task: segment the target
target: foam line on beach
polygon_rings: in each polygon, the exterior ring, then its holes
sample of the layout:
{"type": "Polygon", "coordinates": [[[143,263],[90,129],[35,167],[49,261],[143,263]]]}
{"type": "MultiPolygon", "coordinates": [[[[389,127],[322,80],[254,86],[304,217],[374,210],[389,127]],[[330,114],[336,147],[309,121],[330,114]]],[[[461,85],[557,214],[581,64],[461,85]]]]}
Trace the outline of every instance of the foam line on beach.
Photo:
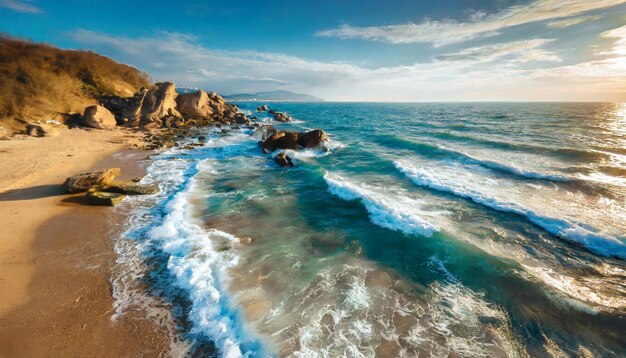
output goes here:
{"type": "MultiPolygon", "coordinates": [[[[208,337],[214,344],[222,357],[242,357],[254,352],[264,355],[264,348],[244,326],[244,322],[235,306],[230,304],[226,288],[227,270],[237,263],[238,255],[232,250],[216,250],[214,245],[231,247],[239,240],[232,235],[215,229],[205,230],[196,222],[190,211],[190,198],[194,197],[195,185],[194,177],[199,171],[217,174],[207,158],[223,159],[242,155],[255,146],[246,131],[233,131],[230,136],[210,135],[204,146],[190,150],[172,149],[155,156],[147,170],[146,180],[159,182],[161,191],[156,198],[137,197],[138,201],[147,200],[144,204],[147,210],[139,210],[131,221],[131,227],[126,236],[134,240],[142,256],[165,255],[167,268],[173,280],[173,285],[185,293],[191,304],[190,311],[185,314],[192,323],[191,333],[200,337],[208,337]]],[[[133,303],[140,303],[141,297],[130,297],[137,294],[119,282],[114,282],[114,296],[116,300],[116,315],[120,314],[133,303]]],[[[131,260],[143,260],[143,257],[130,257],[118,251],[119,257],[131,260]]],[[[117,245],[119,249],[129,250],[123,245],[117,245]]],[[[165,291],[171,291],[169,287],[158,287],[165,291]]],[[[171,281],[167,279],[165,284],[170,285],[171,281]]]]}
{"type": "Polygon", "coordinates": [[[193,182],[186,190],[177,194],[166,206],[166,214],[161,225],[152,228],[148,233],[151,238],[160,242],[162,251],[170,255],[167,267],[176,279],[176,285],[188,293],[188,297],[191,302],[191,309],[188,313],[188,317],[195,324],[192,331],[210,337],[223,357],[243,357],[242,344],[252,350],[260,344],[251,338],[245,338],[237,310],[229,304],[225,286],[226,270],[237,263],[237,256],[230,252],[223,252],[214,249],[214,242],[233,243],[237,241],[236,237],[218,230],[204,230],[193,222],[188,212],[188,198],[193,190],[193,182]]]}

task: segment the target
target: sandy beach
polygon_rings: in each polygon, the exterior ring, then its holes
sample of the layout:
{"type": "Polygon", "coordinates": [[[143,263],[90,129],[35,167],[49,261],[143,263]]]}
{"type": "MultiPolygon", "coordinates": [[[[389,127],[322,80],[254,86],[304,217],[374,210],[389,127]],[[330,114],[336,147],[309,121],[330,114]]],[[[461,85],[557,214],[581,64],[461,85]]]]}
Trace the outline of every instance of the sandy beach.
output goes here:
{"type": "Polygon", "coordinates": [[[0,215],[3,219],[0,228],[0,340],[0,357],[54,357],[159,356],[168,351],[169,338],[142,314],[126,314],[115,321],[111,320],[113,302],[109,280],[109,273],[115,258],[110,235],[115,235],[113,222],[116,218],[112,208],[85,206],[80,195],[64,195],[60,185],[68,175],[109,167],[122,167],[122,179],[129,179],[142,174],[140,160],[146,157],[147,152],[128,150],[130,144],[140,141],[141,133],[120,129],[104,131],[58,128],[59,136],[41,138],[27,137],[0,142],[0,215]]]}

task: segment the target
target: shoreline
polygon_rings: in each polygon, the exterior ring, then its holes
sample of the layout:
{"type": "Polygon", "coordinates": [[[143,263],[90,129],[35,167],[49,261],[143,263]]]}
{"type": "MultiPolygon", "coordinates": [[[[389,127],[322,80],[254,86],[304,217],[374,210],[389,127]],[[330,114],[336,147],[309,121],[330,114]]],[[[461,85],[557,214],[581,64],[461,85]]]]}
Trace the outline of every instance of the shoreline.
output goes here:
{"type": "Polygon", "coordinates": [[[119,213],[109,208],[83,205],[82,195],[67,195],[62,192],[61,184],[66,177],[77,173],[109,167],[122,167],[122,179],[129,179],[144,174],[140,161],[148,154],[144,151],[126,149],[136,138],[124,130],[94,131],[62,129],[58,137],[0,141],[0,196],[0,215],[6,219],[7,225],[0,226],[0,284],[4,289],[0,291],[0,356],[160,356],[169,351],[170,337],[142,312],[128,312],[114,321],[110,318],[114,312],[110,278],[116,257],[113,247],[113,235],[119,235],[124,230],[119,213]]]}

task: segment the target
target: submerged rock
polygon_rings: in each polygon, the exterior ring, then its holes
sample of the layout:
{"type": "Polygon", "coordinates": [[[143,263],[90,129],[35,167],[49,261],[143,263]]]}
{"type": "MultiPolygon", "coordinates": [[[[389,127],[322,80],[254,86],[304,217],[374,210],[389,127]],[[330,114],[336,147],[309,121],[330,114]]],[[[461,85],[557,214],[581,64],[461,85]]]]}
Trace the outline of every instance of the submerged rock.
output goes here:
{"type": "Polygon", "coordinates": [[[279,166],[284,167],[294,167],[294,165],[290,157],[288,156],[284,153],[280,153],[274,157],[274,160],[279,166]]]}
{"type": "Polygon", "coordinates": [[[94,192],[90,192],[87,194],[88,200],[90,205],[101,206],[114,206],[120,203],[124,199],[126,198],[126,195],[118,193],[106,192],[96,191],[94,192]]]}
{"type": "Polygon", "coordinates": [[[114,115],[109,110],[104,107],[100,105],[94,105],[85,108],[81,124],[87,127],[99,129],[111,129],[115,127],[117,123],[114,115]]]}
{"type": "Polygon", "coordinates": [[[104,186],[109,184],[122,173],[120,168],[110,168],[99,171],[79,174],[67,178],[63,184],[63,188],[66,193],[74,193],[83,192],[93,187],[104,186]]]}
{"type": "Polygon", "coordinates": [[[269,110],[269,109],[268,105],[261,105],[263,106],[258,106],[256,109],[257,112],[265,112],[269,110]]]}

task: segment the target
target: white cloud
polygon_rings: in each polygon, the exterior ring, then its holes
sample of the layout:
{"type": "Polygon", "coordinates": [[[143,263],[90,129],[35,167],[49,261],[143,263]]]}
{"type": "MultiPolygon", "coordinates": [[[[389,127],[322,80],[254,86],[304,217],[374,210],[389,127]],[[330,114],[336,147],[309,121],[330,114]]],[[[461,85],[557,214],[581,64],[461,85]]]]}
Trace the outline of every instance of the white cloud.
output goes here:
{"type": "Polygon", "coordinates": [[[499,13],[488,15],[478,12],[478,16],[473,14],[466,23],[452,20],[435,21],[427,19],[418,24],[412,23],[386,26],[356,27],[344,25],[336,29],[318,31],[315,36],[330,37],[337,37],[343,39],[351,39],[355,38],[373,41],[381,41],[394,44],[421,43],[430,43],[437,47],[479,38],[493,36],[503,29],[524,24],[557,19],[579,15],[591,11],[626,3],[626,0],[538,0],[526,6],[513,6],[499,13]]]}
{"type": "Polygon", "coordinates": [[[37,14],[43,12],[38,6],[34,5],[34,1],[30,0],[0,0],[0,7],[4,7],[12,10],[17,12],[37,14]]]}
{"type": "Polygon", "coordinates": [[[604,17],[601,15],[596,15],[594,16],[582,16],[564,19],[550,22],[545,25],[552,28],[564,28],[580,24],[589,21],[602,19],[604,17]]]}
{"type": "MultiPolygon", "coordinates": [[[[168,80],[184,85],[218,91],[222,93],[249,92],[278,89],[307,93],[331,100],[434,101],[510,100],[626,100],[626,94],[616,80],[626,83],[626,71],[620,74],[604,72],[589,73],[598,67],[599,62],[586,65],[564,66],[547,69],[525,69],[525,64],[548,65],[561,61],[558,55],[543,48],[553,40],[537,39],[496,44],[471,48],[441,56],[430,61],[398,66],[370,69],[347,63],[313,61],[283,54],[252,51],[226,51],[207,48],[199,45],[195,37],[176,33],[160,33],[153,37],[134,38],[110,36],[83,30],[69,34],[75,40],[96,51],[146,70],[158,81],[168,80]],[[584,83],[586,86],[571,86],[572,83],[584,83]],[[592,86],[587,86],[592,81],[597,82],[592,86]],[[577,75],[576,71],[588,71],[577,75]]],[[[602,36],[615,42],[610,55],[603,61],[617,61],[613,51],[621,52],[620,45],[626,27],[606,32],[602,36]]]]}
{"type": "Polygon", "coordinates": [[[556,53],[540,48],[554,40],[549,39],[534,39],[532,40],[516,41],[504,43],[499,43],[465,49],[458,52],[438,56],[437,59],[446,61],[473,60],[477,62],[489,62],[497,60],[506,61],[510,64],[533,62],[561,62],[562,60],[556,53]]]}

